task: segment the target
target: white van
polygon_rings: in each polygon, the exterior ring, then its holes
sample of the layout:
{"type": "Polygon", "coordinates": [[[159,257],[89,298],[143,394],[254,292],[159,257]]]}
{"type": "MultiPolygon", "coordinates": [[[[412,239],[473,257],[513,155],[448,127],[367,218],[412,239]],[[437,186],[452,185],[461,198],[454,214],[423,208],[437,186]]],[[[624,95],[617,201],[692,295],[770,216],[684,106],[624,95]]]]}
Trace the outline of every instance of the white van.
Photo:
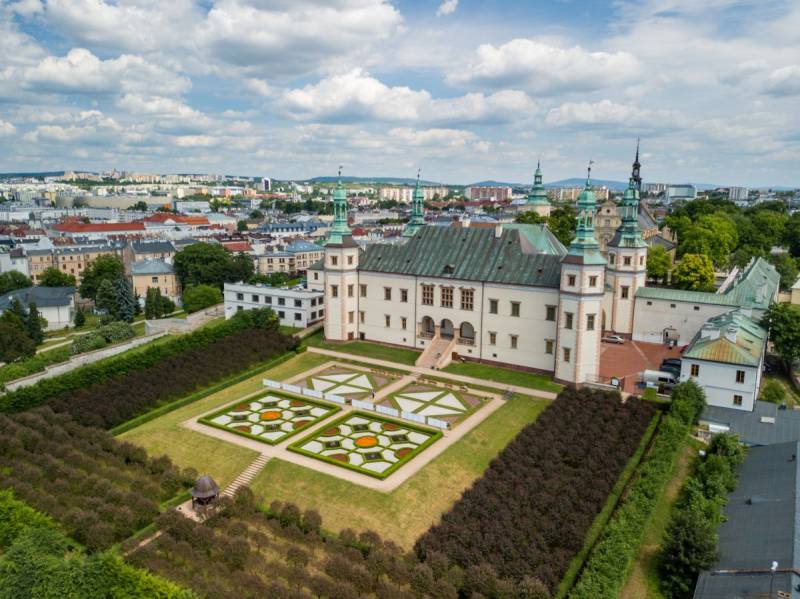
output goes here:
{"type": "Polygon", "coordinates": [[[676,385],[678,382],[673,374],[669,372],[652,370],[645,370],[642,374],[642,380],[648,387],[650,384],[657,385],[676,385]]]}

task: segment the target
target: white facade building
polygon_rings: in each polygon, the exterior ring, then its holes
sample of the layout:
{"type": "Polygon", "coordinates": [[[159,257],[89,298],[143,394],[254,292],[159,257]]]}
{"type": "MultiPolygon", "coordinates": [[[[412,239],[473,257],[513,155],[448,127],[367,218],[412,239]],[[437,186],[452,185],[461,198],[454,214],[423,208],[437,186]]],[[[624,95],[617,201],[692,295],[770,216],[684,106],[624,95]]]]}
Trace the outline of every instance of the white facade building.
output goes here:
{"type": "Polygon", "coordinates": [[[325,315],[324,294],[320,292],[302,288],[279,288],[258,284],[254,285],[241,283],[225,283],[224,290],[225,317],[229,320],[237,311],[269,307],[277,314],[281,325],[299,328],[305,328],[323,319],[325,315]]]}

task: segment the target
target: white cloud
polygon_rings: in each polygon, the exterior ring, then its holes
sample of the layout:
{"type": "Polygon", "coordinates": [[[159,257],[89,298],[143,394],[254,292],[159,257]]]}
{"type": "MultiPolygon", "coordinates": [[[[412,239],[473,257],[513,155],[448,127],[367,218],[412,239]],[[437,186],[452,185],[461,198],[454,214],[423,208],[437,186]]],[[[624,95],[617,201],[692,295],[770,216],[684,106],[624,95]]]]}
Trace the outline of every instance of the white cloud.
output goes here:
{"type": "Polygon", "coordinates": [[[552,94],[576,91],[588,91],[606,88],[631,79],[639,73],[639,65],[635,57],[627,52],[590,52],[579,46],[563,48],[532,39],[516,38],[500,46],[485,43],[477,48],[475,61],[465,67],[454,67],[448,76],[448,81],[456,85],[467,84],[520,88],[541,94],[552,94]]]}
{"type": "Polygon", "coordinates": [[[191,85],[190,80],[149,62],[139,56],[123,55],[115,59],[101,60],[90,51],[82,48],[74,48],[64,57],[47,56],[34,67],[25,69],[22,76],[23,86],[27,89],[34,91],[70,94],[109,94],[121,92],[134,92],[138,90],[155,90],[164,94],[175,94],[185,92],[191,85]]]}
{"type": "Polygon", "coordinates": [[[117,140],[119,134],[123,131],[123,127],[114,119],[97,110],[87,110],[68,116],[68,122],[56,125],[40,125],[25,134],[24,139],[36,143],[74,143],[107,144],[117,140]]]}
{"type": "Polygon", "coordinates": [[[772,71],[767,80],[766,92],[771,95],[778,96],[783,96],[800,95],[800,65],[790,65],[772,71]]]}
{"type": "Polygon", "coordinates": [[[9,7],[12,12],[23,17],[29,17],[41,13],[43,10],[43,6],[41,0],[19,0],[10,4],[9,7]]]}
{"type": "Polygon", "coordinates": [[[176,137],[173,140],[173,144],[179,147],[187,148],[202,147],[211,147],[220,143],[219,139],[215,137],[207,135],[185,135],[176,137]]]}
{"type": "Polygon", "coordinates": [[[11,123],[6,121],[0,120],[0,137],[5,137],[13,135],[16,133],[16,127],[11,123]]]}
{"type": "Polygon", "coordinates": [[[436,17],[449,15],[453,13],[456,9],[458,5],[458,0],[444,0],[437,9],[436,13],[436,17]]]}
{"type": "Polygon", "coordinates": [[[618,129],[634,129],[654,133],[660,130],[672,129],[680,125],[681,119],[679,115],[674,112],[642,109],[635,106],[616,103],[607,99],[595,103],[585,102],[568,102],[549,110],[545,118],[545,124],[551,127],[568,128],[612,127],[618,129]]]}

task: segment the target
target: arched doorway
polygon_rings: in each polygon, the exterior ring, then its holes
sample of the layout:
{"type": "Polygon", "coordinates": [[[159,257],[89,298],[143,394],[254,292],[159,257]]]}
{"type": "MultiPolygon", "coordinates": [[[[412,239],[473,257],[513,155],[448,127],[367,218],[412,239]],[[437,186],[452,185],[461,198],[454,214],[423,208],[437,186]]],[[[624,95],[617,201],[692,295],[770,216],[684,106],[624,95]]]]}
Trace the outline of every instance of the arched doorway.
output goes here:
{"type": "Polygon", "coordinates": [[[459,335],[460,339],[465,341],[473,345],[475,338],[475,334],[474,327],[468,322],[463,322],[460,326],[459,331],[459,335]]]}
{"type": "Polygon", "coordinates": [[[421,327],[422,333],[428,335],[433,336],[435,333],[435,324],[432,318],[428,316],[422,318],[421,327]]]}
{"type": "Polygon", "coordinates": [[[440,337],[450,339],[454,337],[454,326],[452,322],[448,319],[442,319],[440,327],[440,337]]]}

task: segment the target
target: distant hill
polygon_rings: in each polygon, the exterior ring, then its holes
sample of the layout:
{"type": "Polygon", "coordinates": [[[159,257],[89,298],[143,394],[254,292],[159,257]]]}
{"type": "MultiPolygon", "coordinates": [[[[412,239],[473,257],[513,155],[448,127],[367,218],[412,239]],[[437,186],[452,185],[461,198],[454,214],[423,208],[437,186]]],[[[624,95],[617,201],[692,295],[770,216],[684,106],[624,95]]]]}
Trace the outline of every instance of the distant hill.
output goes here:
{"type": "Polygon", "coordinates": [[[504,182],[493,180],[486,180],[469,184],[467,187],[511,187],[513,188],[530,186],[530,184],[504,182]]]}
{"type": "MultiPolygon", "coordinates": [[[[545,183],[545,187],[549,188],[568,187],[584,187],[586,179],[584,178],[570,178],[557,181],[545,183]]],[[[592,184],[599,187],[606,187],[613,190],[625,190],[628,186],[628,182],[624,182],[612,180],[596,179],[592,179],[592,184]]]]}
{"type": "Polygon", "coordinates": [[[0,173],[0,179],[21,178],[27,178],[34,177],[39,178],[50,177],[63,176],[65,171],[53,171],[51,172],[16,172],[0,173]]]}
{"type": "MultiPolygon", "coordinates": [[[[375,184],[402,185],[416,185],[416,178],[388,177],[364,177],[342,176],[340,180],[344,183],[375,184]]],[[[336,183],[339,177],[335,176],[320,176],[305,180],[310,183],[328,184],[332,183],[336,183]]],[[[421,180],[421,184],[426,186],[435,185],[441,185],[441,183],[427,180],[421,180]]]]}

